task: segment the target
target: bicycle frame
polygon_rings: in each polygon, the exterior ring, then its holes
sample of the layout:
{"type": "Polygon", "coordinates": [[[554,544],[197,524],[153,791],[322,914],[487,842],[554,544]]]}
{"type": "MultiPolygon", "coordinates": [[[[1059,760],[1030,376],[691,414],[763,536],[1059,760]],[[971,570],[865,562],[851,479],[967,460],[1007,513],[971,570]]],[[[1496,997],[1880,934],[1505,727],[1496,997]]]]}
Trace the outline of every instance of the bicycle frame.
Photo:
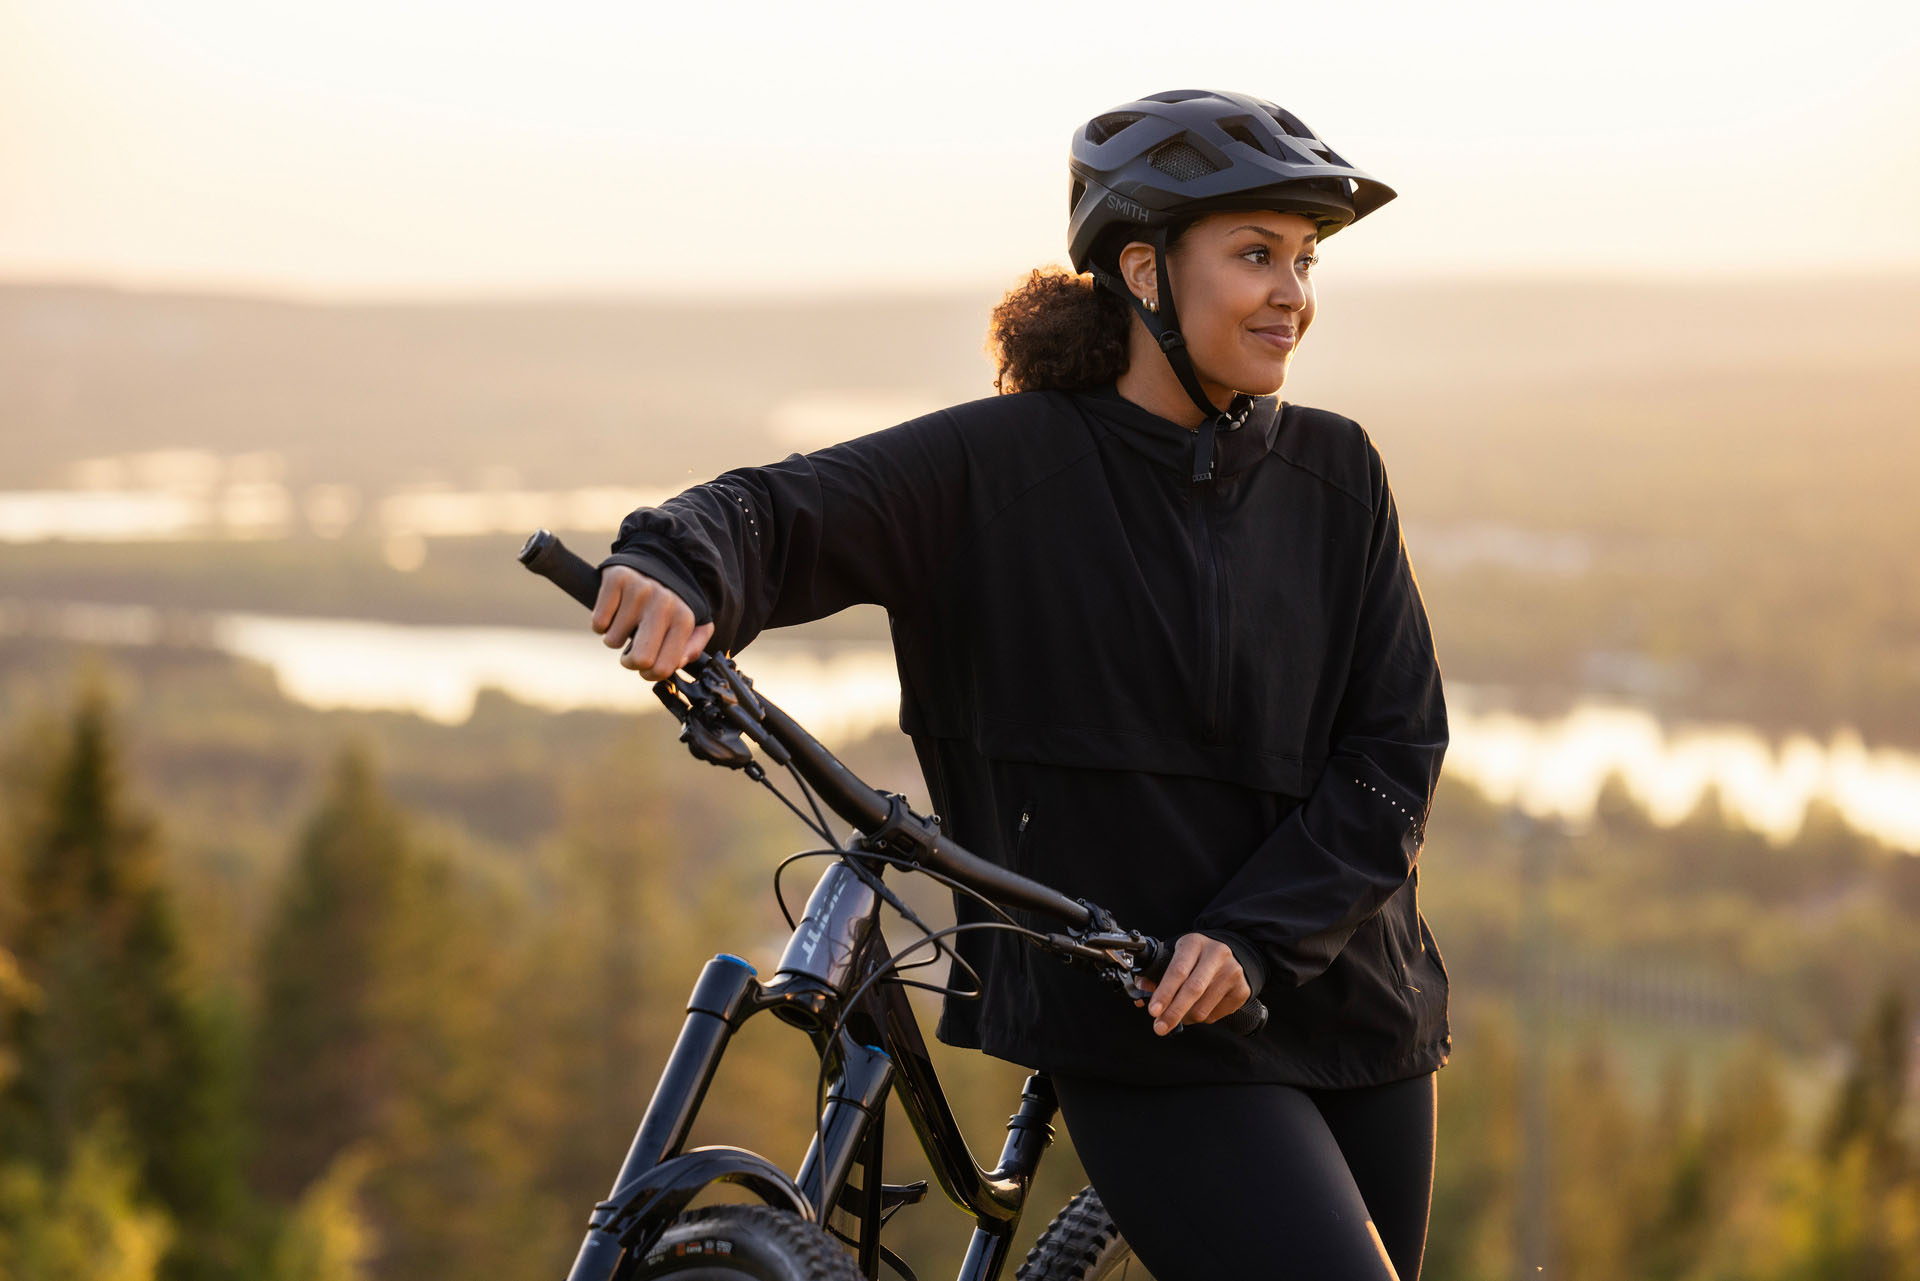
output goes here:
{"type": "Polygon", "coordinates": [[[864,1276],[879,1276],[881,1215],[889,1205],[920,1200],[925,1184],[888,1187],[880,1183],[886,1096],[893,1087],[945,1194],[976,1222],[957,1281],[993,1281],[1000,1275],[1040,1157],[1051,1140],[1056,1101],[1050,1081],[1041,1072],[1028,1076],[996,1168],[986,1171],[973,1157],[943,1092],[904,987],[881,978],[847,1004],[889,955],[877,924],[882,898],[842,858],[821,875],[771,982],[762,984],[751,964],[728,953],[706,963],[688,1001],[686,1017],[609,1198],[596,1207],[568,1281],[609,1281],[631,1275],[670,1221],[703,1189],[716,1181],[741,1185],[767,1203],[823,1224],[836,1208],[859,1216],[857,1257],[864,1276]],[[682,1148],[732,1035],[748,1018],[766,1011],[808,1032],[821,1059],[835,1068],[817,1133],[795,1177],[747,1149],[721,1146],[682,1148]],[[864,1166],[859,1187],[850,1182],[855,1164],[864,1166]]]}

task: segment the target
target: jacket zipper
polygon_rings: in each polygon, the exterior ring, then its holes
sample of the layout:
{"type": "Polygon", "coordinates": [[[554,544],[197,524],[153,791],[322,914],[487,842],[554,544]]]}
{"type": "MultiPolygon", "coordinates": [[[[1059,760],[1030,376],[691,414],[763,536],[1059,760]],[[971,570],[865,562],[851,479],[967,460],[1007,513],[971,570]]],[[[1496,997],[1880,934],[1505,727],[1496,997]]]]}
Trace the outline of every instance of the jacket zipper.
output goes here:
{"type": "Polygon", "coordinates": [[[1200,574],[1202,606],[1202,648],[1207,668],[1204,681],[1205,697],[1203,738],[1210,742],[1217,738],[1219,731],[1221,692],[1226,661],[1226,630],[1220,617],[1222,610],[1219,568],[1207,510],[1214,483],[1210,480],[1193,487],[1190,492],[1190,507],[1199,557],[1204,561],[1200,574]]]}

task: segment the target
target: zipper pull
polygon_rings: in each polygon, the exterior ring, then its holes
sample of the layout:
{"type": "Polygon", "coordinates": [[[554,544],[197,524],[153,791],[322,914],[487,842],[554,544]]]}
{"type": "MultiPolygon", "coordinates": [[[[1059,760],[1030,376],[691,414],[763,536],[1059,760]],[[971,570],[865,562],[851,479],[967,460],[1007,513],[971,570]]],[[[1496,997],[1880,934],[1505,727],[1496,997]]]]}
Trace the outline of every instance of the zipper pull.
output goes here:
{"type": "Polygon", "coordinates": [[[1017,831],[1023,834],[1026,829],[1029,821],[1030,815],[1029,811],[1023,810],[1019,820],[1017,831]]]}

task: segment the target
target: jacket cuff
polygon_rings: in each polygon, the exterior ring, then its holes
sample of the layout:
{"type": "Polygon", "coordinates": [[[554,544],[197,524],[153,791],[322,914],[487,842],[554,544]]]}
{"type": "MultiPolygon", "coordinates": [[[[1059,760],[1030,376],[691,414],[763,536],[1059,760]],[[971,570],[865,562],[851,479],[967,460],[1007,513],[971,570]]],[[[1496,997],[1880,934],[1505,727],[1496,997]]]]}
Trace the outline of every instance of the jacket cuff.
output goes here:
{"type": "Polygon", "coordinates": [[[1253,994],[1257,997],[1264,989],[1267,977],[1267,966],[1264,958],[1252,942],[1243,936],[1233,932],[1214,929],[1205,929],[1198,932],[1226,944],[1240,966],[1253,994]]]}
{"type": "Polygon", "coordinates": [[[675,559],[645,549],[626,549],[608,556],[597,567],[602,570],[611,565],[623,565],[657,580],[674,592],[693,610],[696,625],[702,625],[713,621],[712,611],[705,595],[688,571],[675,559]]]}

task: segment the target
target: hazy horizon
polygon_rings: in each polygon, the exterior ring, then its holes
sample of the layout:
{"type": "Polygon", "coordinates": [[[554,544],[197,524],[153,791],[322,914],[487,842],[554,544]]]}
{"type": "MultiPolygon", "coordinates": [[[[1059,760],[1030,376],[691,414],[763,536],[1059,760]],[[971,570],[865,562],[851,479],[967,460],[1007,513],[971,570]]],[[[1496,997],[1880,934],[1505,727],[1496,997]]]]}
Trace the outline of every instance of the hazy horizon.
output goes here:
{"type": "Polygon", "coordinates": [[[751,0],[724,13],[594,3],[571,6],[330,5],[184,0],[157,9],[127,0],[21,0],[0,14],[0,279],[100,279],[121,285],[349,298],[712,291],[783,296],[882,289],[989,289],[1064,254],[1065,157],[1070,132],[1093,114],[1153,91],[1196,84],[1240,89],[1281,103],[1399,197],[1323,248],[1328,279],[1502,277],[1548,272],[1706,276],[1768,272],[1918,270],[1920,87],[1907,72],[1920,48],[1920,9],[1834,0],[1811,23],[1796,5],[1635,0],[1605,16],[1486,0],[1442,9],[1399,3],[1285,18],[1255,3],[1217,3],[1173,23],[1145,0],[1119,0],[1088,27],[1084,15],[995,0],[958,12],[824,3],[800,9],[751,0]]]}
{"type": "MultiPolygon", "coordinates": [[[[720,280],[705,286],[616,282],[598,287],[582,283],[522,287],[483,283],[441,290],[394,287],[370,291],[311,289],[283,281],[157,280],[118,278],[111,275],[0,273],[0,290],[106,292],[161,299],[249,302],[327,308],[651,305],[666,304],[735,308],[759,299],[787,306],[812,300],[827,305],[873,302],[996,300],[1035,267],[1063,265],[1048,260],[1013,268],[1001,279],[949,282],[869,282],[830,291],[797,283],[757,288],[720,280]]],[[[1334,278],[1321,274],[1319,286],[1322,303],[1348,288],[1366,291],[1470,286],[1477,288],[1736,288],[1769,286],[1778,273],[1750,265],[1686,270],[1660,268],[1641,272],[1571,267],[1515,269],[1509,272],[1463,267],[1334,278]]],[[[1910,263],[1842,264],[1819,268],[1819,285],[1881,287],[1920,282],[1920,256],[1910,263]]]]}

